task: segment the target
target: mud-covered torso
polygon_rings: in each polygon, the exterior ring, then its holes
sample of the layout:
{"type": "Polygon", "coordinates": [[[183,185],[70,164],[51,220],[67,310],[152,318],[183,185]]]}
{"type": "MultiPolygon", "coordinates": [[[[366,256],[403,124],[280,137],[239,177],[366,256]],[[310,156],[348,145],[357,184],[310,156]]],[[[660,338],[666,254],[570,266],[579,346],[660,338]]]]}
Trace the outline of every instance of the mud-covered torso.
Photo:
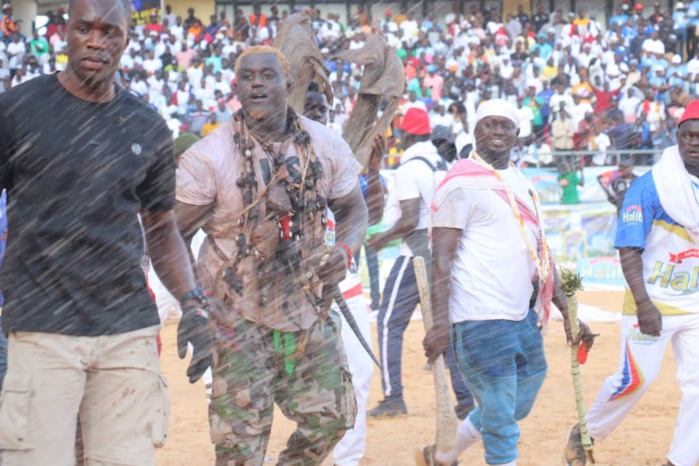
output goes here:
{"type": "Polygon", "coordinates": [[[269,144],[247,137],[244,122],[237,120],[218,130],[195,146],[183,156],[178,173],[178,201],[196,205],[214,204],[211,217],[204,227],[207,237],[200,251],[198,263],[199,275],[204,285],[222,305],[215,313],[215,318],[223,323],[233,324],[241,317],[268,327],[284,331],[294,331],[309,328],[319,317],[318,305],[322,289],[315,273],[328,250],[324,244],[325,212],[329,200],[346,195],[354,186],[359,168],[346,144],[329,130],[298,116],[296,134],[281,143],[269,144]]]}

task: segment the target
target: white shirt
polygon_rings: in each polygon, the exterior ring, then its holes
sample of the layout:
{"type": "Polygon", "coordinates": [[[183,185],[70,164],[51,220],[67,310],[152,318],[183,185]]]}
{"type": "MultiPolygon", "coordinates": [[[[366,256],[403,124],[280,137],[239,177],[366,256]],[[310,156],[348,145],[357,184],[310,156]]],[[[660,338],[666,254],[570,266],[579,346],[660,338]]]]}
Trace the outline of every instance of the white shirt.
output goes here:
{"type": "Polygon", "coordinates": [[[535,117],[532,110],[527,106],[523,106],[525,107],[517,108],[516,112],[520,125],[519,138],[525,138],[529,137],[532,133],[532,122],[535,117]]]}
{"type": "MultiPolygon", "coordinates": [[[[424,161],[416,160],[409,162],[412,158],[423,157],[430,161],[434,167],[442,160],[433,144],[428,141],[414,144],[405,151],[401,157],[401,166],[396,170],[395,179],[395,185],[391,192],[395,192],[394,202],[404,201],[419,198],[420,211],[416,230],[429,228],[430,214],[430,208],[436,187],[435,174],[424,161]]],[[[412,252],[405,242],[401,242],[400,254],[404,256],[413,256],[412,252]]]]}
{"type": "Polygon", "coordinates": [[[598,166],[602,166],[606,164],[607,160],[607,155],[606,150],[611,146],[611,142],[608,136],[604,133],[600,133],[600,134],[594,137],[595,144],[597,145],[597,149],[599,152],[593,156],[593,163],[598,166]]]}
{"type": "MultiPolygon", "coordinates": [[[[533,290],[532,279],[536,273],[536,266],[509,203],[490,189],[468,189],[460,188],[453,191],[442,201],[432,219],[433,227],[455,228],[462,230],[455,260],[452,266],[451,289],[449,300],[449,316],[452,323],[501,319],[521,322],[529,313],[529,303],[533,290]]],[[[529,185],[513,168],[498,171],[505,183],[518,198],[534,211],[534,206],[529,185]]],[[[530,244],[536,247],[539,235],[531,228],[527,228],[530,244]]]]}
{"type": "Polygon", "coordinates": [[[640,98],[633,96],[631,97],[625,97],[620,100],[619,104],[619,108],[624,115],[626,123],[635,123],[637,110],[641,102],[640,98]]]}
{"type": "Polygon", "coordinates": [[[430,116],[430,122],[433,129],[438,126],[443,126],[449,128],[451,128],[454,123],[453,115],[446,113],[440,115],[436,113],[430,116]]]}

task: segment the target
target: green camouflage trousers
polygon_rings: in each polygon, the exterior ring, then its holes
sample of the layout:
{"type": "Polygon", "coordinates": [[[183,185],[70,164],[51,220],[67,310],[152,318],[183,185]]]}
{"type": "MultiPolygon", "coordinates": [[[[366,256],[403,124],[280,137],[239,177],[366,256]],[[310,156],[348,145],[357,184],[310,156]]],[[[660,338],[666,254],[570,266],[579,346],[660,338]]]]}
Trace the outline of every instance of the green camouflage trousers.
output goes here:
{"type": "Polygon", "coordinates": [[[321,464],[347,430],[355,426],[356,402],[340,332],[339,318],[333,315],[326,320],[320,320],[305,332],[281,333],[243,319],[235,328],[216,328],[215,339],[212,400],[209,408],[211,440],[216,446],[216,466],[262,466],[272,426],[274,402],[278,405],[286,417],[297,423],[297,428],[288,441],[286,449],[280,454],[278,466],[309,466],[321,464]]]}

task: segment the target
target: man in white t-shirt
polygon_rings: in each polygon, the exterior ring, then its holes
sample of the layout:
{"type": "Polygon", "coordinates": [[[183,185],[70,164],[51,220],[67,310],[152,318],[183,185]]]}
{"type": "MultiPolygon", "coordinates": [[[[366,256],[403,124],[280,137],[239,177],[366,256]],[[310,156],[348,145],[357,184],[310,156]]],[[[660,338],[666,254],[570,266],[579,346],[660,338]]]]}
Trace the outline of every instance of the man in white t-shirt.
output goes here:
{"type": "Polygon", "coordinates": [[[518,107],[516,110],[516,115],[520,124],[519,139],[524,140],[526,145],[530,144],[531,140],[532,130],[532,123],[535,117],[534,113],[529,106],[523,106],[523,101],[520,97],[518,100],[518,107]]]}
{"type": "MultiPolygon", "coordinates": [[[[400,215],[391,228],[385,232],[373,235],[369,240],[369,247],[378,252],[392,241],[401,238],[400,255],[395,262],[384,287],[382,300],[377,318],[379,349],[382,366],[382,384],[384,399],[367,414],[372,417],[390,417],[408,413],[404,402],[401,375],[401,363],[403,335],[420,300],[413,265],[413,256],[420,256],[424,258],[430,271],[431,260],[428,241],[429,209],[435,189],[435,176],[444,175],[446,164],[430,140],[431,131],[429,117],[426,111],[412,107],[404,115],[401,126],[402,140],[406,149],[401,158],[401,166],[396,170],[394,187],[390,190],[387,210],[399,211],[400,215]]],[[[457,411],[470,402],[473,408],[473,399],[464,385],[464,394],[457,411]]],[[[458,375],[458,368],[454,367],[454,375],[458,375]]]]}
{"type": "MultiPolygon", "coordinates": [[[[509,164],[510,154],[517,140],[519,125],[514,106],[502,99],[494,99],[479,105],[475,130],[476,149],[470,158],[461,160],[453,167],[435,195],[432,205],[433,280],[431,285],[434,325],[422,344],[430,361],[447,352],[451,338],[461,372],[479,405],[459,427],[457,445],[452,452],[436,452],[434,446],[423,447],[424,465],[453,465],[464,450],[482,440],[485,448],[486,464],[516,465],[519,430],[517,422],[529,414],[547,371],[539,320],[545,322],[551,299],[563,313],[567,341],[572,345],[565,297],[555,283],[555,273],[539,218],[538,200],[522,174],[509,164]],[[543,320],[534,309],[537,301],[543,303],[543,320]]],[[[589,330],[582,324],[583,334],[589,330]]]]}

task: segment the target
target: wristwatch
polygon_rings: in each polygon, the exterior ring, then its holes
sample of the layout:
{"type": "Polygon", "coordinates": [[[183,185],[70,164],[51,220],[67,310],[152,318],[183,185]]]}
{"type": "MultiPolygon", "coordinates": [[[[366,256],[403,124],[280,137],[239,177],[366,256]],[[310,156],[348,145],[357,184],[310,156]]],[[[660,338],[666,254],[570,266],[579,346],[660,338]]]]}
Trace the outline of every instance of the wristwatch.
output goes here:
{"type": "Polygon", "coordinates": [[[185,301],[193,300],[198,301],[200,306],[204,309],[209,309],[209,302],[205,291],[202,288],[198,287],[191,290],[184,295],[180,300],[180,306],[184,308],[185,301]]]}

